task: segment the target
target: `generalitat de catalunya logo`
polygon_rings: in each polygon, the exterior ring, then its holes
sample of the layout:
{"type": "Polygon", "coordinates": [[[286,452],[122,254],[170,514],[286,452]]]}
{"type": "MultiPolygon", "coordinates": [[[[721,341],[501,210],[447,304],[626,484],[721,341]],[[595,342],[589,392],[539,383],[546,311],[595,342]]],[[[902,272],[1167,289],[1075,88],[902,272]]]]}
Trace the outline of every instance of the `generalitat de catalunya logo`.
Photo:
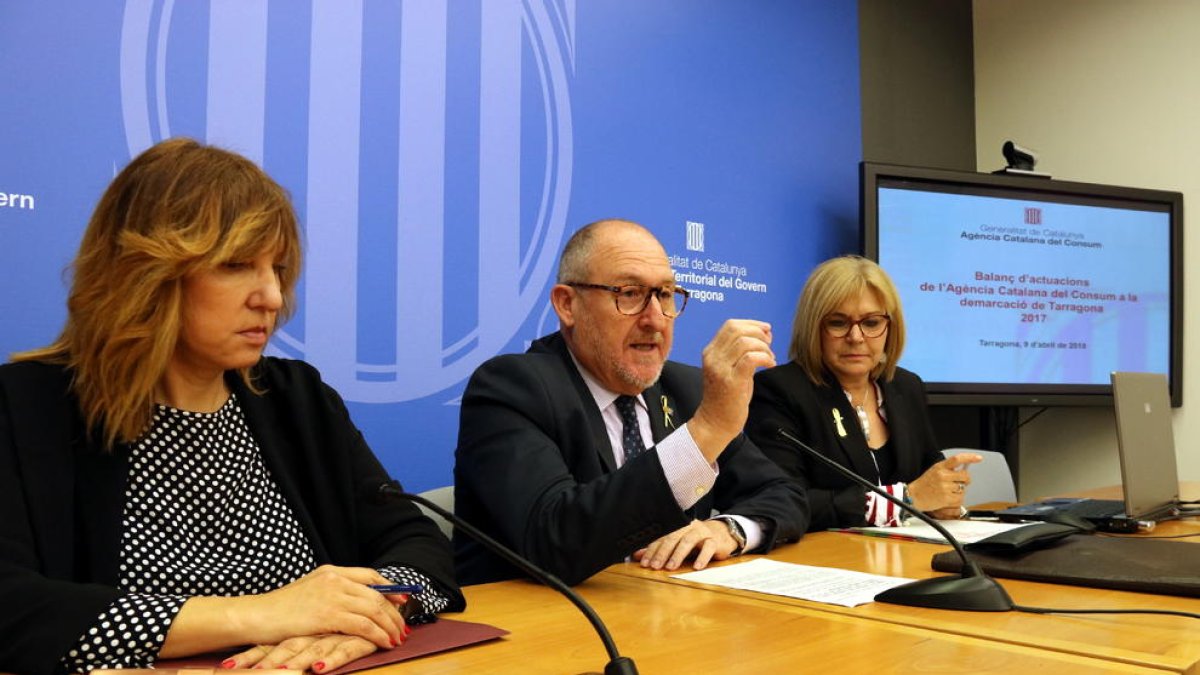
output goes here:
{"type": "Polygon", "coordinates": [[[306,359],[349,401],[402,402],[436,394],[466,379],[479,363],[503,350],[538,303],[564,235],[573,161],[570,86],[574,58],[575,0],[489,0],[466,12],[454,3],[414,0],[388,6],[396,28],[380,27],[361,1],[317,0],[295,6],[284,3],[214,1],[203,6],[204,21],[196,21],[196,6],[169,0],[127,0],[120,40],[120,83],[124,131],[130,156],[174,134],[190,135],[239,152],[262,164],[267,140],[281,133],[297,154],[299,185],[289,185],[306,230],[306,263],[297,316],[273,337],[271,353],[306,359]],[[466,224],[453,196],[465,191],[445,178],[462,181],[463,156],[447,151],[465,133],[474,140],[467,181],[479,204],[466,224]],[[272,30],[271,12],[306,11],[308,30],[272,30]],[[370,253],[386,246],[394,263],[382,274],[365,274],[370,253]],[[365,211],[361,195],[369,191],[391,195],[384,213],[365,211]],[[451,59],[478,59],[471,78],[447,77],[451,59]],[[364,147],[376,158],[384,146],[388,171],[362,170],[364,147]],[[466,130],[447,123],[450,112],[471,108],[474,128],[466,130]],[[201,120],[201,127],[171,130],[172,120],[201,120]],[[381,238],[377,222],[395,222],[395,229],[381,238]],[[479,47],[463,58],[464,43],[479,47]]]}

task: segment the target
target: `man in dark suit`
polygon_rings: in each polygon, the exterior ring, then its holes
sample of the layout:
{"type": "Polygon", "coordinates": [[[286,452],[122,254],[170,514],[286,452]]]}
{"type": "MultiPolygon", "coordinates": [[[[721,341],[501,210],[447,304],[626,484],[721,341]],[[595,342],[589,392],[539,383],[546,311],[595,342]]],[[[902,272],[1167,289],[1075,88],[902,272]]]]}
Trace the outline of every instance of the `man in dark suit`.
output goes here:
{"type": "MultiPolygon", "coordinates": [[[[803,491],[742,434],[756,368],[774,366],[770,325],[752,320],[728,320],[703,352],[703,370],[666,360],[672,344],[674,320],[686,303],[686,292],[676,286],[665,250],[648,230],[629,221],[609,220],[587,225],[572,237],[564,249],[551,300],[560,322],[560,331],[535,342],[526,354],[498,356],[477,368],[463,396],[455,471],[457,513],[571,585],[628,556],[653,569],[677,570],[689,558],[697,569],[745,551],[765,551],[782,542],[798,539],[807,527],[808,510],[803,491]]],[[[470,584],[514,577],[518,572],[472,540],[455,533],[459,582],[470,584]]]]}

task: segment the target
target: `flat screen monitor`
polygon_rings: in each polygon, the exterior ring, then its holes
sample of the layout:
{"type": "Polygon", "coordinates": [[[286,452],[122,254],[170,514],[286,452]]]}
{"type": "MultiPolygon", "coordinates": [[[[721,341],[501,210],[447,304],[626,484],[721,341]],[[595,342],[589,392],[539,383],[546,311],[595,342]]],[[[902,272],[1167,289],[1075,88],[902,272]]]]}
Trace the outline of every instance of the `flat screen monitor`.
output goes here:
{"type": "Polygon", "coordinates": [[[863,254],[887,270],[900,294],[907,330],[906,343],[900,364],[924,378],[931,403],[982,405],[1112,405],[1111,371],[1157,372],[1167,375],[1173,407],[1182,404],[1182,195],[1177,192],[1080,183],[1023,175],[974,173],[863,162],[860,173],[863,254]]]}

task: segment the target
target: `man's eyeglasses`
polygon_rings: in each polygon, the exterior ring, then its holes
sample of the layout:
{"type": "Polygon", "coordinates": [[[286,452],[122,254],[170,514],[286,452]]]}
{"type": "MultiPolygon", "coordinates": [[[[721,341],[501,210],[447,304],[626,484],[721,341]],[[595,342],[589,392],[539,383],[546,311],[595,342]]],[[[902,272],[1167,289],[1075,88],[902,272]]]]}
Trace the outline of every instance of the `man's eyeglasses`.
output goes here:
{"type": "Polygon", "coordinates": [[[843,315],[832,315],[825,317],[822,321],[822,326],[826,333],[832,337],[839,338],[846,337],[855,326],[859,327],[863,336],[869,338],[879,337],[887,331],[891,317],[886,314],[872,314],[855,321],[843,315]]]}
{"type": "Polygon", "coordinates": [[[643,312],[649,304],[652,297],[657,297],[662,312],[666,317],[673,318],[681,314],[686,306],[689,295],[687,290],[678,286],[670,287],[650,287],[642,285],[629,285],[617,286],[578,282],[567,282],[565,285],[577,288],[604,290],[613,293],[615,304],[619,313],[626,315],[637,315],[643,312]]]}

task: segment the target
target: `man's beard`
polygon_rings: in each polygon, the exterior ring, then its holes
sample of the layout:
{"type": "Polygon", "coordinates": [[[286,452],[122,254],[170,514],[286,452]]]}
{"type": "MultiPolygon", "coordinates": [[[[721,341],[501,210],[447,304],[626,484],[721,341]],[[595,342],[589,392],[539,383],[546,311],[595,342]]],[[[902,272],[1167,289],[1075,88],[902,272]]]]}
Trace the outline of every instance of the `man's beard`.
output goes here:
{"type": "Polygon", "coordinates": [[[640,391],[644,391],[656,383],[661,375],[662,367],[662,363],[659,364],[652,377],[645,381],[639,378],[636,373],[628,369],[622,364],[615,361],[612,365],[619,379],[634,388],[636,388],[640,391]]]}
{"type": "MultiPolygon", "coordinates": [[[[604,352],[600,337],[600,332],[584,329],[584,333],[591,346],[593,353],[603,354],[602,360],[620,381],[628,385],[639,392],[644,391],[657,382],[661,374],[663,363],[660,362],[651,377],[643,378],[620,361],[619,357],[604,352]]],[[[662,333],[654,333],[657,337],[656,343],[661,344],[664,339],[662,333]]]]}

